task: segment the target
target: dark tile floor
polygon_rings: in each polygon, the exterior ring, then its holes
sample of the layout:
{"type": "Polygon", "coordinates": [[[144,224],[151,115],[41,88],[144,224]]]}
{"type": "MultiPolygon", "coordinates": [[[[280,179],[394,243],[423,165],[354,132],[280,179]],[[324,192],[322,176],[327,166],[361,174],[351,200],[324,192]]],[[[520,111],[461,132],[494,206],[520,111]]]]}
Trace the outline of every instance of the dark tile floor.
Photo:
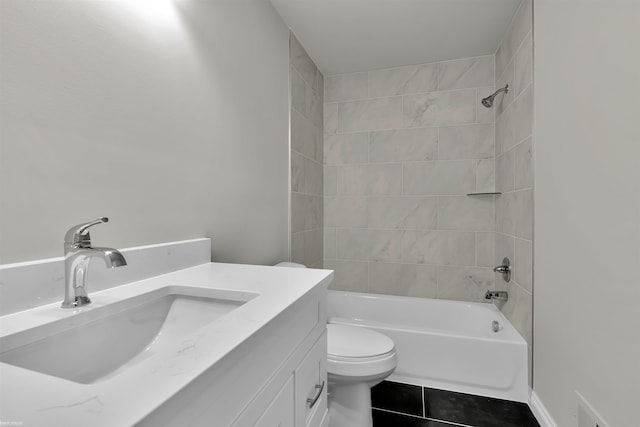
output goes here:
{"type": "Polygon", "coordinates": [[[540,427],[527,405],[523,403],[434,389],[388,381],[384,381],[372,389],[372,399],[374,427],[437,427],[457,425],[476,427],[540,427]]]}

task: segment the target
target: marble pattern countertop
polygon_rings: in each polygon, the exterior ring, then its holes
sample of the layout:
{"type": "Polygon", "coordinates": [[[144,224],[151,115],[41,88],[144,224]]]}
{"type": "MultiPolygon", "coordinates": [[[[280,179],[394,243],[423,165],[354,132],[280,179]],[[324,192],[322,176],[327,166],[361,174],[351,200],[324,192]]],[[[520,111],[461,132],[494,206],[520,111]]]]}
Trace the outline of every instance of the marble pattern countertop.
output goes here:
{"type": "MultiPolygon", "coordinates": [[[[171,285],[224,289],[257,293],[257,297],[205,327],[188,334],[169,351],[161,352],[115,376],[89,384],[81,384],[6,364],[0,362],[0,418],[3,424],[9,423],[26,426],[55,425],[94,427],[135,424],[216,363],[303,296],[318,286],[327,287],[333,276],[332,271],[232,264],[209,263],[90,294],[94,304],[80,310],[85,311],[171,285]]],[[[56,303],[0,317],[0,338],[31,328],[73,316],[75,311],[64,310],[56,303]]]]}

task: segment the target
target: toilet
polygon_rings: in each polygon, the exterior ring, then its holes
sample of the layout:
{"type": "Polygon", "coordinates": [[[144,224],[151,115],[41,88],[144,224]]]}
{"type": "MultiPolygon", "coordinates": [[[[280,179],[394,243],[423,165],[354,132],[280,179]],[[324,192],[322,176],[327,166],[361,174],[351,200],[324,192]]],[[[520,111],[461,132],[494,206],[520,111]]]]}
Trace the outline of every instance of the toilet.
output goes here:
{"type": "MultiPolygon", "coordinates": [[[[397,357],[395,347],[392,339],[378,332],[362,327],[333,323],[328,323],[327,328],[327,367],[329,387],[329,427],[372,427],[371,388],[385,379],[394,371],[397,365],[397,357]]],[[[276,265],[281,267],[306,268],[301,264],[283,262],[276,265]]]]}
{"type": "Polygon", "coordinates": [[[329,323],[327,327],[328,353],[327,367],[329,386],[329,399],[330,427],[372,427],[371,397],[370,389],[390,375],[397,366],[397,357],[393,341],[388,337],[375,331],[362,327],[329,323]]]}

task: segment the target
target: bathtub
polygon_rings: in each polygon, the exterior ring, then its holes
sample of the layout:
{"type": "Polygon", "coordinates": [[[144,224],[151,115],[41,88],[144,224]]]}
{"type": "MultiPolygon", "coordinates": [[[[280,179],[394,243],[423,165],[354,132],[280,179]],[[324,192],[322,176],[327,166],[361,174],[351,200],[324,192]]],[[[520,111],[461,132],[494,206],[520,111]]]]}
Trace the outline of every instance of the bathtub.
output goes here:
{"type": "Polygon", "coordinates": [[[330,291],[328,295],[328,311],[329,323],[345,324],[369,328],[387,335],[394,341],[399,361],[397,368],[388,380],[440,389],[522,402],[529,402],[527,355],[527,343],[493,304],[479,303],[330,291]],[[498,321],[498,332],[493,331],[493,321],[498,321]]]}

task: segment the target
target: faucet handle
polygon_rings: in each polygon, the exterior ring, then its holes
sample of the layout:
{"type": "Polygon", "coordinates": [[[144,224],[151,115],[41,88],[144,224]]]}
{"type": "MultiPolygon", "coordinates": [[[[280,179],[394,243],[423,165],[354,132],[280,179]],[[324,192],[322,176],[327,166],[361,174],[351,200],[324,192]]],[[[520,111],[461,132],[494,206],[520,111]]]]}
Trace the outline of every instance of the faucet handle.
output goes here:
{"type": "Polygon", "coordinates": [[[84,248],[88,248],[91,246],[90,235],[88,229],[92,226],[102,223],[108,222],[108,217],[102,217],[95,220],[88,222],[76,225],[72,227],[66,232],[64,240],[66,245],[67,244],[73,245],[84,248]]]}

